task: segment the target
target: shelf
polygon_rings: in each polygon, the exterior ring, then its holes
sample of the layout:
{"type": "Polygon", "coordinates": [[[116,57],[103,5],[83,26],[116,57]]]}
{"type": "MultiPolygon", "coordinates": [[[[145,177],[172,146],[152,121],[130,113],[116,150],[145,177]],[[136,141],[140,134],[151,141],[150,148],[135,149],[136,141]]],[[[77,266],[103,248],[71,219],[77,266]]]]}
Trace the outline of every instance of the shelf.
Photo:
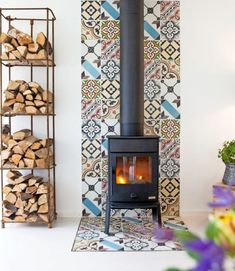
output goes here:
{"type": "Polygon", "coordinates": [[[25,168],[13,167],[6,168],[2,167],[2,169],[0,166],[0,170],[47,170],[54,169],[56,166],[56,164],[49,167],[43,168],[33,167],[35,168],[31,168],[23,167],[25,168]]]}
{"type": "Polygon", "coordinates": [[[56,218],[56,174],[55,170],[56,166],[55,151],[55,84],[54,33],[54,23],[56,18],[52,10],[48,8],[1,8],[0,17],[0,32],[7,33],[14,38],[14,31],[22,34],[17,36],[14,44],[10,38],[5,39],[21,54],[6,53],[6,49],[1,48],[0,63],[0,113],[1,125],[2,151],[7,150],[8,155],[0,159],[0,171],[1,195],[0,200],[2,203],[1,225],[3,229],[7,223],[13,223],[47,224],[49,229],[56,218]],[[27,48],[23,52],[18,50],[21,35],[28,41],[24,43],[27,48]],[[25,29],[29,29],[30,33],[25,33],[15,27],[15,21],[21,21],[20,25],[25,24],[25,29]],[[18,72],[23,71],[24,78],[23,83],[13,82],[22,79],[13,77],[15,70],[18,72]],[[17,197],[15,202],[25,201],[23,206],[10,203],[9,193],[11,197],[17,197]],[[20,184],[14,184],[14,188],[8,185],[13,180],[17,179],[19,176],[23,178],[20,184]],[[34,53],[30,53],[28,44],[33,42],[38,46],[34,53]],[[15,133],[26,130],[23,136],[15,136],[15,140],[10,141],[15,133]],[[11,80],[11,88],[8,83],[7,90],[3,89],[3,85],[11,80]],[[27,105],[35,108],[35,110],[28,110],[26,101],[32,101],[27,105]],[[6,187],[11,190],[8,194],[4,193],[2,189],[6,187]],[[37,76],[39,69],[43,71],[44,77],[37,76]],[[18,116],[31,117],[22,119],[19,118],[11,119],[18,116]],[[41,100],[41,103],[32,103],[36,100],[41,100]],[[39,86],[31,84],[29,82],[36,82],[39,86]],[[14,106],[18,102],[24,105],[18,105],[14,106]],[[7,105],[4,102],[11,100],[7,105]],[[27,113],[26,110],[32,112],[37,113],[27,113]],[[36,119],[37,117],[43,117],[43,119],[36,119]],[[42,134],[38,139],[37,134],[42,134]],[[39,199],[42,195],[46,198],[39,199]],[[28,86],[22,86],[27,83],[28,81],[28,86]],[[32,160],[27,162],[26,158],[32,160]],[[27,137],[31,138],[27,142],[27,137]],[[35,142],[35,146],[30,148],[35,142]],[[35,162],[37,159],[42,161],[35,162]],[[39,54],[41,50],[45,51],[39,54]],[[24,77],[27,73],[27,79],[24,77]],[[19,185],[23,183],[23,187],[19,185]],[[44,84],[45,87],[40,86],[44,84]],[[40,199],[41,204],[38,203],[40,199]],[[28,90],[29,92],[23,93],[28,90]]]}
{"type": "Polygon", "coordinates": [[[56,114],[45,114],[47,113],[41,114],[43,113],[39,114],[40,113],[35,114],[21,113],[10,113],[6,112],[8,113],[1,113],[0,116],[7,117],[23,116],[48,116],[53,117],[51,116],[56,116],[56,114]]]}
{"type": "Polygon", "coordinates": [[[7,60],[1,59],[3,65],[7,67],[12,67],[16,66],[21,67],[29,67],[33,66],[38,67],[54,67],[56,66],[55,63],[52,62],[52,60],[48,60],[48,66],[47,63],[44,63],[41,61],[45,61],[47,62],[47,59],[39,59],[41,60],[36,59],[28,60],[24,62],[17,60],[7,60]]]}

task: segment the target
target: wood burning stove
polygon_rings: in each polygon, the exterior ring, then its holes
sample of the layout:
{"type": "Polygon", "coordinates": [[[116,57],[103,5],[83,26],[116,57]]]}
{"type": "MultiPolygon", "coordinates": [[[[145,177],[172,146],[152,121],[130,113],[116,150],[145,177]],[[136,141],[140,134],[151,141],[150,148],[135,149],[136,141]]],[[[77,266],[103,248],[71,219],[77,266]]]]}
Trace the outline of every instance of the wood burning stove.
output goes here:
{"type": "Polygon", "coordinates": [[[108,136],[109,180],[109,186],[106,204],[105,233],[109,234],[110,213],[111,209],[124,209],[147,208],[152,210],[154,220],[161,224],[161,216],[159,199],[158,182],[159,152],[158,147],[160,138],[143,136],[144,112],[144,13],[144,5],[143,0],[121,0],[120,3],[121,44],[120,61],[120,71],[121,99],[120,114],[121,136],[108,136]]]}

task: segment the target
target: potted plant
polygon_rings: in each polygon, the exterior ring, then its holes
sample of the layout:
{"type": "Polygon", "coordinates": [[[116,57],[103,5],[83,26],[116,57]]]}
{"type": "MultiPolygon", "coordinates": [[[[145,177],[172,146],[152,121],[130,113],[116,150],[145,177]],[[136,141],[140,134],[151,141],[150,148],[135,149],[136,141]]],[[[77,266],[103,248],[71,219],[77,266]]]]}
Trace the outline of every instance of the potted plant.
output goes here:
{"type": "Polygon", "coordinates": [[[231,140],[233,141],[226,141],[221,149],[219,149],[218,157],[222,159],[226,166],[223,178],[223,183],[229,185],[235,185],[235,140],[231,140]]]}

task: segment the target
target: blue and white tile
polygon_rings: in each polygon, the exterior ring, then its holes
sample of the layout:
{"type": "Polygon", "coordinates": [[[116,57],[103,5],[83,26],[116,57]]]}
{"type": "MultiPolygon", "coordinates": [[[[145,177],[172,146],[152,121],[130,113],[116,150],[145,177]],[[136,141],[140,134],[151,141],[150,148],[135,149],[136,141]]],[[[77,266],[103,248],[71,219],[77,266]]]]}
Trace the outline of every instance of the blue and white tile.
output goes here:
{"type": "Polygon", "coordinates": [[[103,0],[101,2],[101,19],[104,20],[119,20],[120,14],[120,1],[114,0],[107,0],[103,1],[103,0]]]}

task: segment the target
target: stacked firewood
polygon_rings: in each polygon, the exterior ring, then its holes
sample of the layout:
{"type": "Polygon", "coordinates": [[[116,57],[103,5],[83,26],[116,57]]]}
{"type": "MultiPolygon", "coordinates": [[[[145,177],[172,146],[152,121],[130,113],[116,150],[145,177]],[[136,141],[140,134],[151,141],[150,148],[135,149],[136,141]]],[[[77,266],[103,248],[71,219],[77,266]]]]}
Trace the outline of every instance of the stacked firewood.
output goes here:
{"type": "Polygon", "coordinates": [[[3,222],[7,222],[11,221],[18,222],[36,222],[41,220],[47,223],[49,222],[49,204],[50,206],[50,216],[53,216],[54,208],[54,195],[53,186],[47,182],[44,181],[42,177],[36,176],[32,174],[23,175],[18,171],[9,170],[7,174],[7,180],[8,184],[3,187],[3,196],[4,194],[3,205],[4,208],[3,213],[3,222]]]}
{"type": "Polygon", "coordinates": [[[53,104],[53,96],[52,92],[44,90],[38,83],[34,82],[30,82],[28,83],[22,80],[18,80],[14,81],[10,81],[7,88],[4,92],[5,96],[5,100],[3,104],[2,113],[7,113],[5,112],[14,113],[40,114],[47,114],[45,113],[51,114],[53,111],[52,102],[53,104]]]}
{"type": "Polygon", "coordinates": [[[1,57],[4,61],[11,60],[20,61],[24,63],[30,63],[34,64],[35,61],[40,60],[45,60],[41,63],[46,64],[47,63],[46,59],[52,59],[52,51],[53,53],[52,47],[50,43],[46,37],[43,32],[38,33],[35,42],[30,35],[21,31],[17,29],[12,26],[11,25],[7,33],[1,33],[0,38],[0,44],[2,44],[5,50],[1,57]]]}
{"type": "Polygon", "coordinates": [[[6,133],[3,128],[2,141],[3,144],[1,154],[2,164],[3,168],[45,168],[49,167],[53,165],[53,153],[52,149],[53,141],[52,139],[39,139],[32,135],[30,129],[24,129],[16,132],[12,135],[9,134],[7,130],[6,133]]]}

